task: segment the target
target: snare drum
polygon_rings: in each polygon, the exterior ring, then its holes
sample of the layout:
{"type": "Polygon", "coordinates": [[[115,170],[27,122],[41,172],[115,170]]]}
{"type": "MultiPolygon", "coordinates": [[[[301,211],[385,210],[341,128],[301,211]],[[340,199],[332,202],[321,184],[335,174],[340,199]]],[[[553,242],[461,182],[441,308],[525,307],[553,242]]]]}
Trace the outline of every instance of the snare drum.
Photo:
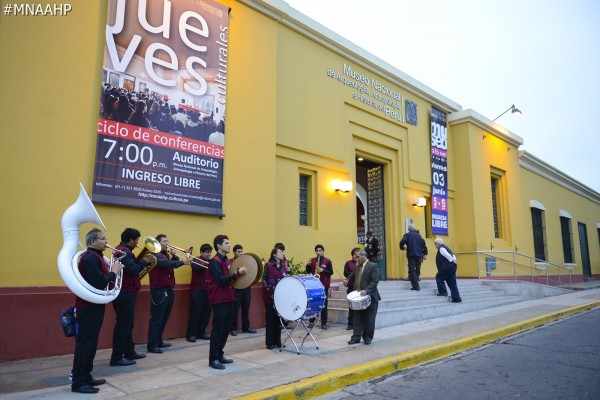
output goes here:
{"type": "Polygon", "coordinates": [[[348,303],[350,309],[355,310],[365,310],[370,306],[371,302],[371,295],[367,294],[363,296],[360,295],[360,291],[356,290],[351,292],[347,295],[347,299],[348,303]]]}
{"type": "Polygon", "coordinates": [[[312,275],[294,275],[285,277],[278,282],[275,288],[274,297],[275,308],[281,317],[289,321],[295,321],[303,317],[309,318],[314,316],[319,313],[324,306],[326,296],[324,287],[321,282],[312,275]]]}

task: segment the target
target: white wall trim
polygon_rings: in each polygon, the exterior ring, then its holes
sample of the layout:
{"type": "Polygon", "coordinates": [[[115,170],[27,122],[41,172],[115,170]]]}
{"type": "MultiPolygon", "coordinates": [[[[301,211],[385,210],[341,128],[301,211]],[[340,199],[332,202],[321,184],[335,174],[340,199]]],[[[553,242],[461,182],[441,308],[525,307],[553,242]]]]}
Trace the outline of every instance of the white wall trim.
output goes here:
{"type": "Polygon", "coordinates": [[[572,219],[572,217],[570,213],[564,210],[559,210],[559,215],[560,217],[564,217],[567,218],[572,219]]]}
{"type": "Polygon", "coordinates": [[[532,199],[531,201],[530,199],[530,208],[534,208],[539,209],[545,211],[546,211],[546,209],[544,205],[540,202],[532,199]]]}

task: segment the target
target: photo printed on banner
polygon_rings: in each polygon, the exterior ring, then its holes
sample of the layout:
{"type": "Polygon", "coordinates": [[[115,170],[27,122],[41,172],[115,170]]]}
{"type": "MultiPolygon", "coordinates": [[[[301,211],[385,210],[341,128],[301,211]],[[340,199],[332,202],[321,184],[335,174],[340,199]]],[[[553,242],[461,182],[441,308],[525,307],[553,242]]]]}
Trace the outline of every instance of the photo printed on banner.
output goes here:
{"type": "Polygon", "coordinates": [[[223,216],[222,204],[225,121],[227,86],[229,8],[213,0],[162,0],[156,1],[132,0],[109,0],[108,6],[101,88],[101,97],[97,133],[97,143],[92,197],[94,202],[134,207],[223,216]]]}

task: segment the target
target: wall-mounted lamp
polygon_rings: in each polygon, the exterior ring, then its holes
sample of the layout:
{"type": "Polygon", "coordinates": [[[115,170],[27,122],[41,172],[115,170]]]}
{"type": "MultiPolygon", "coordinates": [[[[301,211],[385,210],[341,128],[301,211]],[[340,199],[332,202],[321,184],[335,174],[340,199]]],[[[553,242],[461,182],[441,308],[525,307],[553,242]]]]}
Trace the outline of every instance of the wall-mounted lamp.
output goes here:
{"type": "Polygon", "coordinates": [[[522,112],[517,108],[516,108],[514,104],[505,111],[493,120],[494,122],[502,116],[509,111],[511,111],[512,114],[522,114],[522,112]]]}
{"type": "Polygon", "coordinates": [[[336,191],[346,193],[350,192],[352,189],[353,185],[351,181],[344,181],[337,179],[332,181],[332,188],[336,191]]]}
{"type": "Polygon", "coordinates": [[[425,207],[426,205],[426,199],[423,197],[414,197],[413,196],[412,201],[413,206],[420,207],[425,207]]]}

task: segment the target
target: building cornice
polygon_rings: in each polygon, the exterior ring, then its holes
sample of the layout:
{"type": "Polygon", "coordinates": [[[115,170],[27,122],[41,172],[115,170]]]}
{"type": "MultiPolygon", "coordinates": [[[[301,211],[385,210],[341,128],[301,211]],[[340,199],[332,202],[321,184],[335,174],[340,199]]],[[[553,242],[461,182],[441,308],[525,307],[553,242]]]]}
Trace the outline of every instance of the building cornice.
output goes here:
{"type": "Polygon", "coordinates": [[[469,109],[450,113],[447,118],[449,125],[455,125],[466,122],[470,123],[518,148],[518,147],[524,143],[521,137],[511,132],[471,109],[469,109]]]}
{"type": "Polygon", "coordinates": [[[521,167],[530,171],[553,182],[558,185],[567,189],[597,204],[600,204],[600,194],[587,186],[565,174],[554,167],[529,153],[525,151],[519,151],[519,163],[521,167]]]}
{"type": "Polygon", "coordinates": [[[286,2],[279,0],[238,0],[238,1],[289,28],[297,32],[361,67],[385,79],[412,94],[423,98],[435,106],[447,112],[452,112],[463,109],[460,105],[437,92],[360,47],[332,31],[293,8],[286,2]]]}

